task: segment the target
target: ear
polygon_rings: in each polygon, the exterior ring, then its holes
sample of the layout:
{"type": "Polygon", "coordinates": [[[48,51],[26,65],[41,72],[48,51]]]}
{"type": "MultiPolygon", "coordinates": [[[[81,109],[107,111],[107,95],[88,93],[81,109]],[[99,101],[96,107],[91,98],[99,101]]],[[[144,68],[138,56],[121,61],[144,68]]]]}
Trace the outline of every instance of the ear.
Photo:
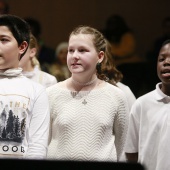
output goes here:
{"type": "Polygon", "coordinates": [[[98,62],[99,63],[101,63],[103,61],[104,57],[104,52],[102,51],[100,51],[98,55],[98,59],[99,57],[98,62]]]}
{"type": "Polygon", "coordinates": [[[19,47],[19,51],[20,55],[24,53],[28,46],[28,43],[25,41],[23,41],[19,47]]]}
{"type": "Polygon", "coordinates": [[[30,48],[30,56],[29,54],[30,58],[31,58],[35,57],[37,52],[37,49],[36,48],[32,48],[31,50],[30,48]]]}

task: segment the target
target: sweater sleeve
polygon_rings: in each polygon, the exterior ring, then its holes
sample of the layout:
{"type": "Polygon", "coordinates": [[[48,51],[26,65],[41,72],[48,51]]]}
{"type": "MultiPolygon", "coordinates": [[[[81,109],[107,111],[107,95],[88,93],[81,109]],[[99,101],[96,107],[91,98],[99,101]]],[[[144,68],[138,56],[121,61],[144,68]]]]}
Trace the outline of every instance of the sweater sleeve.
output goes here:
{"type": "Polygon", "coordinates": [[[32,158],[41,159],[46,157],[48,143],[49,127],[50,118],[49,107],[48,98],[45,89],[42,89],[37,96],[37,97],[35,100],[35,102],[32,111],[32,115],[30,121],[29,131],[28,150],[26,156],[26,158],[32,158]]]}
{"type": "Polygon", "coordinates": [[[118,96],[119,102],[118,100],[119,105],[117,113],[115,116],[114,123],[114,129],[115,139],[115,143],[117,154],[117,160],[120,161],[120,159],[124,153],[123,153],[125,141],[126,140],[126,136],[128,123],[128,106],[127,101],[124,96],[123,94],[122,96],[118,96]]]}
{"type": "Polygon", "coordinates": [[[46,87],[46,91],[48,96],[49,103],[50,115],[50,122],[49,131],[48,142],[48,146],[50,144],[52,136],[52,125],[53,121],[52,117],[53,109],[53,104],[55,100],[55,94],[53,88],[54,87],[48,87],[47,89],[46,87]]]}

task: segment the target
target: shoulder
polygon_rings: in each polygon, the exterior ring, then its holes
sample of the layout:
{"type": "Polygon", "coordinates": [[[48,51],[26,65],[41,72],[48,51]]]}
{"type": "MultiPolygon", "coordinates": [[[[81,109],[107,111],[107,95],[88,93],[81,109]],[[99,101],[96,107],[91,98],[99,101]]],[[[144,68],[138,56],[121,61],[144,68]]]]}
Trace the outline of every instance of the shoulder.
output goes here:
{"type": "Polygon", "coordinates": [[[63,102],[66,98],[67,99],[69,92],[69,90],[68,90],[64,88],[63,88],[62,84],[64,83],[61,82],[60,82],[56,83],[57,84],[51,86],[47,88],[46,89],[46,90],[48,97],[50,103],[53,103],[55,101],[61,101],[62,98],[63,102]]]}
{"type": "Polygon", "coordinates": [[[26,85],[26,82],[28,86],[29,85],[33,87],[34,88],[44,89],[44,86],[39,83],[32,80],[26,77],[23,77],[26,79],[24,80],[26,85]]]}
{"type": "Polygon", "coordinates": [[[46,93],[44,86],[28,78],[23,76],[22,81],[24,82],[23,85],[23,87],[24,85],[23,90],[25,89],[27,92],[27,94],[29,94],[33,97],[34,96],[38,96],[43,93],[46,93]]]}
{"type": "Polygon", "coordinates": [[[154,97],[156,94],[156,90],[154,90],[152,91],[147,93],[137,98],[139,99],[136,100],[141,101],[146,101],[148,98],[148,100],[155,99],[154,97]]]}
{"type": "Polygon", "coordinates": [[[156,90],[154,90],[141,96],[137,98],[135,102],[134,103],[133,107],[136,108],[142,108],[148,106],[150,107],[150,104],[156,100],[155,95],[156,97],[156,90]]]}
{"type": "Polygon", "coordinates": [[[121,99],[126,100],[126,97],[124,92],[118,87],[109,83],[107,83],[105,88],[107,93],[110,97],[115,99],[118,100],[123,100],[121,99]]]}
{"type": "Polygon", "coordinates": [[[127,91],[131,90],[130,89],[128,86],[120,82],[119,81],[116,85],[121,89],[127,91]]]}
{"type": "Polygon", "coordinates": [[[46,89],[47,92],[49,96],[53,95],[57,95],[59,93],[64,92],[62,91],[66,90],[63,86],[64,82],[63,84],[64,80],[63,82],[59,82],[47,88],[46,89]]]}
{"type": "Polygon", "coordinates": [[[129,87],[129,86],[126,85],[120,82],[119,82],[116,84],[125,94],[126,95],[130,97],[130,96],[135,99],[133,100],[136,100],[136,98],[133,93],[129,87]]]}
{"type": "Polygon", "coordinates": [[[57,82],[56,77],[46,72],[42,71],[40,71],[41,73],[44,77],[44,78],[54,80],[57,82]]]}
{"type": "Polygon", "coordinates": [[[122,90],[118,87],[109,83],[107,83],[106,88],[107,90],[116,92],[117,93],[123,93],[122,90]]]}
{"type": "Polygon", "coordinates": [[[40,71],[40,80],[42,77],[42,84],[46,85],[44,86],[47,87],[51,87],[49,86],[53,85],[57,83],[57,81],[56,77],[46,72],[42,71],[40,71]]]}

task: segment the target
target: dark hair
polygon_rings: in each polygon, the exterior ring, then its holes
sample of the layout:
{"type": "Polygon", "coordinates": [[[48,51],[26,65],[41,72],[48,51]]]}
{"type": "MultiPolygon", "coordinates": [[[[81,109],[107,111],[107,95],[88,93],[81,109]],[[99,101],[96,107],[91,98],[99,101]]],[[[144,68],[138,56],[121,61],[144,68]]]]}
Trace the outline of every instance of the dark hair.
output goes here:
{"type": "Polygon", "coordinates": [[[161,47],[161,48],[165,45],[170,43],[170,39],[165,40],[162,44],[161,47]]]}
{"type": "Polygon", "coordinates": [[[99,79],[107,81],[112,84],[116,85],[116,82],[120,81],[120,80],[122,77],[121,73],[115,68],[115,64],[114,66],[112,59],[111,61],[111,54],[108,42],[107,41],[101,32],[96,29],[89,26],[79,26],[73,30],[70,35],[70,37],[73,35],[83,34],[87,34],[92,36],[92,38],[94,46],[95,47],[97,52],[103,51],[104,53],[104,58],[100,66],[98,64],[97,67],[97,75],[99,79]]]}
{"type": "MultiPolygon", "coordinates": [[[[20,45],[21,45],[23,41],[26,41],[28,44],[29,46],[30,36],[30,28],[29,26],[24,20],[17,16],[8,14],[3,14],[5,15],[0,15],[0,26],[4,26],[8,27],[8,28],[11,32],[16,40],[19,46],[20,45]]],[[[24,53],[20,56],[22,57],[25,53],[27,49],[26,49],[24,53]]]]}
{"type": "Polygon", "coordinates": [[[40,22],[36,19],[35,18],[28,17],[24,18],[24,19],[30,26],[31,31],[33,35],[37,38],[39,38],[40,35],[42,31],[40,22]]]}

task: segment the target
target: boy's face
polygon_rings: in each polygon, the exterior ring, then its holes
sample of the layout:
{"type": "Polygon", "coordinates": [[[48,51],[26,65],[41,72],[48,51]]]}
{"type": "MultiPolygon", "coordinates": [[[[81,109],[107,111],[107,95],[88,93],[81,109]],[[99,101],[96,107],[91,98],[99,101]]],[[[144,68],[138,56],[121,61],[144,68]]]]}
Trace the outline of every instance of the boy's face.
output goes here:
{"type": "Polygon", "coordinates": [[[24,52],[26,47],[25,47],[22,45],[18,46],[18,44],[16,40],[11,32],[8,28],[9,27],[4,26],[0,26],[0,70],[6,70],[12,68],[16,68],[18,67],[20,55],[24,52]]]}
{"type": "Polygon", "coordinates": [[[157,64],[157,71],[159,79],[161,80],[164,85],[170,85],[170,43],[169,43],[165,45],[161,48],[161,49],[159,53],[157,64]]]}

